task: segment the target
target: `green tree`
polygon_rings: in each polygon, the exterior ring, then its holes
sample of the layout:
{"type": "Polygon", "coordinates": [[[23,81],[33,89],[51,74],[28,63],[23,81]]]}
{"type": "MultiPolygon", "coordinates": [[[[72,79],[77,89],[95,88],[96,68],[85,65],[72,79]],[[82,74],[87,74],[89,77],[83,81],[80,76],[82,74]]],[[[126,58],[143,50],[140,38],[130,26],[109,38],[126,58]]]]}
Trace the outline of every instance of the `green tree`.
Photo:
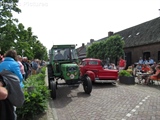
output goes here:
{"type": "Polygon", "coordinates": [[[120,56],[123,56],[124,54],[124,49],[123,51],[124,43],[124,39],[123,41],[120,35],[115,35],[113,36],[112,36],[103,40],[103,41],[96,42],[91,45],[87,48],[87,57],[93,58],[97,58],[105,61],[108,58],[110,58],[110,62],[114,62],[115,64],[115,60],[120,56]]]}
{"type": "Polygon", "coordinates": [[[105,51],[105,46],[104,41],[99,41],[101,42],[95,42],[90,46],[87,48],[87,57],[94,58],[98,58],[104,60],[105,58],[105,53],[104,49],[105,51]]]}
{"type": "Polygon", "coordinates": [[[20,55],[25,56],[26,56],[30,59],[34,58],[33,50],[34,44],[36,40],[38,37],[33,35],[32,28],[30,27],[27,28],[27,31],[22,23],[21,23],[19,24],[18,25],[18,33],[17,31],[18,36],[16,44],[17,45],[16,48],[17,51],[20,55]]]}
{"type": "Polygon", "coordinates": [[[35,54],[34,58],[37,58],[41,60],[44,59],[42,60],[47,60],[48,59],[47,56],[47,51],[46,47],[44,47],[42,43],[38,40],[37,40],[36,44],[34,46],[34,54],[35,54]]]}
{"type": "Polygon", "coordinates": [[[7,50],[11,49],[15,49],[19,55],[20,55],[28,57],[28,59],[32,59],[35,58],[47,60],[48,59],[47,54],[47,50],[45,46],[39,41],[37,36],[33,34],[31,26],[26,29],[22,23],[18,23],[18,19],[13,18],[12,11],[19,13],[22,11],[17,7],[18,0],[5,0],[2,5],[0,11],[0,48],[1,54],[4,54],[7,50]]]}
{"type": "Polygon", "coordinates": [[[123,38],[119,35],[115,35],[113,36],[112,36],[108,38],[107,39],[105,42],[106,47],[105,48],[105,56],[106,58],[110,58],[111,63],[112,62],[116,62],[114,61],[121,56],[124,56],[124,50],[123,50],[125,42],[124,44],[124,40],[121,39],[123,38]]]}
{"type": "Polygon", "coordinates": [[[97,58],[98,56],[97,57],[97,52],[96,52],[98,49],[98,47],[97,47],[99,43],[97,42],[93,43],[92,45],[88,46],[87,51],[87,57],[90,58],[97,58]]]}
{"type": "Polygon", "coordinates": [[[17,7],[18,0],[13,0],[7,1],[9,0],[4,0],[2,6],[0,8],[0,42],[1,48],[0,48],[2,53],[3,53],[7,50],[13,46],[14,42],[14,41],[16,38],[16,34],[15,34],[17,30],[16,28],[16,24],[14,24],[18,22],[18,20],[13,18],[12,11],[19,13],[22,11],[17,7]]]}

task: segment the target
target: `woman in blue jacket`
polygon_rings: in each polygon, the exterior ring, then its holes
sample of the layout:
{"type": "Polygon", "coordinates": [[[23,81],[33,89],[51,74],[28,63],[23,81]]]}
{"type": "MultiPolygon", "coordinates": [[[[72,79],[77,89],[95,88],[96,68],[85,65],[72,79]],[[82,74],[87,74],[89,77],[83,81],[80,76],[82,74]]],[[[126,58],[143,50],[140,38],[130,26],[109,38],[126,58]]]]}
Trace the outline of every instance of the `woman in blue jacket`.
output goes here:
{"type": "MultiPolygon", "coordinates": [[[[19,78],[20,82],[20,87],[23,88],[24,86],[23,81],[23,77],[20,70],[20,66],[18,62],[17,61],[17,52],[14,50],[8,50],[5,55],[5,56],[4,60],[0,63],[0,72],[4,71],[2,70],[7,70],[15,74],[19,78]]],[[[13,114],[12,118],[14,120],[18,119],[17,118],[16,112],[16,108],[17,107],[13,106],[13,110],[14,108],[13,112],[14,116],[13,114]]]]}
{"type": "Polygon", "coordinates": [[[24,86],[23,81],[23,77],[20,70],[20,66],[18,62],[17,61],[17,52],[14,50],[8,50],[5,55],[4,61],[0,63],[0,72],[4,70],[7,70],[13,73],[18,76],[18,77],[20,81],[20,85],[23,89],[24,86]]]}

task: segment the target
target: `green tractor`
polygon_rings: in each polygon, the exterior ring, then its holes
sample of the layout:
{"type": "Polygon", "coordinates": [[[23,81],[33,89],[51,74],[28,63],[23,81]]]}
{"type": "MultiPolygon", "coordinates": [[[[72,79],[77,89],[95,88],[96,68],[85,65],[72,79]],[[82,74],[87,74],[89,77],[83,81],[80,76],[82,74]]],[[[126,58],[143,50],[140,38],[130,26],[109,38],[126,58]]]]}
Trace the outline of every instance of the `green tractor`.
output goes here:
{"type": "Polygon", "coordinates": [[[78,65],[78,59],[77,52],[75,48],[75,45],[53,45],[49,52],[49,63],[47,67],[48,71],[48,84],[49,88],[51,91],[51,95],[52,99],[56,99],[56,91],[58,87],[58,85],[78,86],[79,86],[82,82],[85,93],[90,94],[92,90],[92,84],[91,79],[87,76],[80,76],[80,69],[78,65]],[[64,82],[60,82],[59,80],[64,80],[64,82]]]}

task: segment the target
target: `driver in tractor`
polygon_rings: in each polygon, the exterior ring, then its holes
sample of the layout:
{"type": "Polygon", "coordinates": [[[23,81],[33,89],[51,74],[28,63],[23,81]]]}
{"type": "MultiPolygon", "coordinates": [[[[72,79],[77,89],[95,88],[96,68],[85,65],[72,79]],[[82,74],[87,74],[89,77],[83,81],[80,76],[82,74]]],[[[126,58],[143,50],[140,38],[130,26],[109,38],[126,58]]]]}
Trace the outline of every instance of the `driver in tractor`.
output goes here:
{"type": "Polygon", "coordinates": [[[64,59],[69,59],[69,49],[65,49],[64,54],[64,59]]]}
{"type": "Polygon", "coordinates": [[[61,54],[60,50],[57,50],[57,53],[54,57],[55,60],[63,60],[64,58],[65,57],[61,54]]]}

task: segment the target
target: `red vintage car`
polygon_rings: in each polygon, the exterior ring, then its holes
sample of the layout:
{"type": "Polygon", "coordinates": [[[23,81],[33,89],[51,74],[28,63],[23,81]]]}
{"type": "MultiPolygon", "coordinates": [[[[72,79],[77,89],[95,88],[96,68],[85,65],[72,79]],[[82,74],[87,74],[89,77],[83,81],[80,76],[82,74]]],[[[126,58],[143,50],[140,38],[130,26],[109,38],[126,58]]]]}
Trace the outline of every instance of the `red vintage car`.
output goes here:
{"type": "Polygon", "coordinates": [[[87,59],[83,59],[81,64],[80,67],[81,76],[85,76],[85,75],[89,76],[93,83],[94,82],[100,82],[104,83],[102,82],[111,83],[116,83],[116,82],[118,78],[118,70],[108,69],[104,69],[104,67],[102,61],[99,59],[89,58],[85,58],[87,59]]]}

